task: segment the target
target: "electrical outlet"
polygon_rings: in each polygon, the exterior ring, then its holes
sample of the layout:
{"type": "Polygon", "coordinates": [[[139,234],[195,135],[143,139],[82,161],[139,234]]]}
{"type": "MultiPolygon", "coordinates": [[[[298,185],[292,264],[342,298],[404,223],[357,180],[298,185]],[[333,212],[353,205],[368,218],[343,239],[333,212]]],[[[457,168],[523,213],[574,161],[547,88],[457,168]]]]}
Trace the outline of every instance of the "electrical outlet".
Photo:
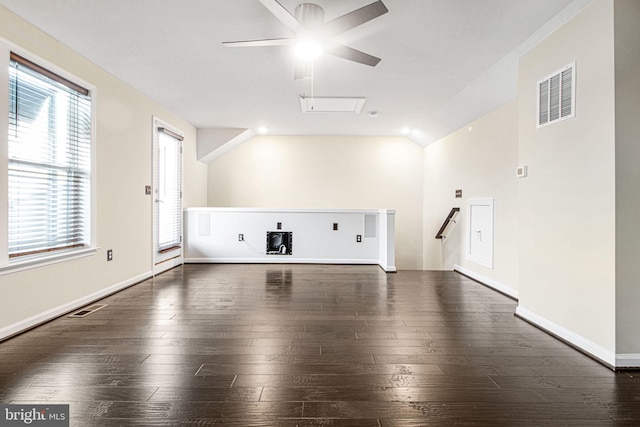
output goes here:
{"type": "Polygon", "coordinates": [[[338,223],[333,223],[333,229],[334,231],[338,231],[338,223]]]}
{"type": "Polygon", "coordinates": [[[244,234],[238,234],[238,241],[244,241],[244,234]]]}
{"type": "Polygon", "coordinates": [[[356,241],[359,243],[362,242],[362,237],[361,235],[357,235],[356,237],[356,241]]]}
{"type": "Polygon", "coordinates": [[[113,251],[114,250],[110,249],[108,250],[107,251],[107,261],[112,261],[113,259],[113,251]]]}
{"type": "Polygon", "coordinates": [[[516,169],[516,176],[519,178],[526,178],[528,174],[528,169],[527,165],[519,165],[516,169]]]}

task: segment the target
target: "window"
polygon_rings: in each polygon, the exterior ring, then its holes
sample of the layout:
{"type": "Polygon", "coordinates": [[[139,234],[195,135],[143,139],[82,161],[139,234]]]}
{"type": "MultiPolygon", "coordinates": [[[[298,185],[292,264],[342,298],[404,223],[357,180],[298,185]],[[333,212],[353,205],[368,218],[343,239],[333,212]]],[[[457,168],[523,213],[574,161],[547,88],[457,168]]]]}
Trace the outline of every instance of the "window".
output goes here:
{"type": "Polygon", "coordinates": [[[90,91],[77,84],[18,55],[11,52],[9,62],[9,103],[7,153],[8,212],[6,221],[8,241],[7,257],[10,262],[46,257],[56,254],[67,254],[92,246],[92,116],[90,91]]]}
{"type": "Polygon", "coordinates": [[[158,274],[183,263],[182,250],[183,234],[182,219],[183,215],[182,206],[182,143],[184,139],[183,134],[179,129],[154,116],[153,121],[153,175],[155,202],[153,219],[154,223],[154,241],[153,273],[158,274]]]}
{"type": "Polygon", "coordinates": [[[181,168],[182,158],[182,136],[164,127],[158,127],[158,143],[156,183],[157,198],[156,202],[157,210],[157,224],[158,232],[157,251],[164,252],[179,249],[182,244],[182,201],[181,180],[182,172],[181,168]]]}

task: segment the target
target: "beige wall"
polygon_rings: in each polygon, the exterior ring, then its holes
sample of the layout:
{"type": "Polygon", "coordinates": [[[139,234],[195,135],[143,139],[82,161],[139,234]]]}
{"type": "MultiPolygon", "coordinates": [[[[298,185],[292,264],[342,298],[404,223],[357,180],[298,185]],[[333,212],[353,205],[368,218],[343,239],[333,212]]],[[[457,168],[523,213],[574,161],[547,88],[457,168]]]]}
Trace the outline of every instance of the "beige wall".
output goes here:
{"type": "Polygon", "coordinates": [[[636,0],[618,0],[614,3],[615,11],[615,97],[616,119],[615,132],[616,164],[616,345],[618,354],[640,354],[640,328],[638,328],[638,307],[640,307],[640,287],[638,283],[640,276],[640,264],[637,259],[640,252],[640,222],[637,217],[640,210],[640,122],[639,118],[640,106],[640,19],[640,3],[636,0]]]}
{"type": "Polygon", "coordinates": [[[254,138],[209,164],[208,195],[208,205],[215,207],[254,207],[362,209],[373,208],[396,209],[396,266],[401,269],[422,269],[422,193],[421,189],[423,160],[422,148],[405,138],[381,137],[285,137],[263,136],[254,138]]]}
{"type": "Polygon", "coordinates": [[[609,363],[619,366],[639,366],[640,331],[637,327],[637,310],[640,305],[639,266],[637,255],[640,251],[640,223],[636,217],[640,207],[640,142],[640,119],[640,50],[640,2],[633,0],[596,0],[567,24],[548,37],[521,58],[517,102],[505,106],[471,124],[472,130],[461,129],[425,149],[424,199],[424,268],[448,268],[457,263],[472,272],[515,289],[519,297],[518,313],[609,363]],[[464,208],[467,197],[492,197],[496,193],[496,228],[495,267],[492,271],[464,260],[464,208]],[[575,61],[577,74],[576,117],[544,128],[536,128],[536,81],[575,61]],[[444,243],[434,242],[433,235],[452,206],[463,207],[459,225],[444,243]],[[515,179],[513,172],[517,164],[528,165],[528,178],[515,179]],[[454,189],[463,188],[464,199],[454,199],[454,189]],[[486,156],[491,152],[497,154],[496,159],[486,156]]]}
{"type": "Polygon", "coordinates": [[[509,288],[516,294],[518,289],[518,224],[517,220],[518,208],[517,179],[515,173],[517,162],[518,114],[516,102],[512,102],[435,143],[425,148],[424,199],[424,269],[452,269],[455,264],[509,288]],[[466,207],[468,198],[494,198],[495,219],[494,238],[494,268],[490,269],[465,259],[465,250],[466,207]],[[435,236],[452,207],[460,207],[461,211],[455,227],[446,240],[436,240],[435,236]],[[455,198],[456,189],[463,189],[463,198],[455,198]]]}
{"type": "Polygon", "coordinates": [[[196,129],[188,123],[151,101],[0,6],[0,37],[96,86],[97,90],[97,165],[97,245],[101,248],[94,256],[0,276],[0,330],[81,299],[94,293],[148,274],[152,267],[152,198],[144,194],[144,186],[151,184],[152,115],[156,115],[185,132],[185,205],[190,206],[206,205],[206,165],[196,162],[195,155],[196,129]],[[114,249],[114,261],[106,263],[105,249],[114,249]]]}
{"type": "Polygon", "coordinates": [[[574,335],[592,348],[615,354],[615,193],[614,64],[613,1],[597,0],[572,20],[536,46],[521,59],[519,82],[519,160],[529,166],[529,176],[519,181],[520,211],[519,289],[520,309],[524,309],[574,335]],[[576,118],[536,129],[536,82],[573,61],[577,61],[576,118]]]}

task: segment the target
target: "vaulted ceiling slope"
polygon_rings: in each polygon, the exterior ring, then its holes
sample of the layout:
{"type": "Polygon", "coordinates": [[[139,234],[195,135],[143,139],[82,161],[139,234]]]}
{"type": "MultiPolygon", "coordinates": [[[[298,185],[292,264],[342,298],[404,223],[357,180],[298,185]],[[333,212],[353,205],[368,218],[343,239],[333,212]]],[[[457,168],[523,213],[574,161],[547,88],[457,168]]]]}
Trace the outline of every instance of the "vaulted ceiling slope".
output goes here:
{"type": "MultiPolygon", "coordinates": [[[[269,133],[281,135],[399,135],[403,128],[414,129],[409,137],[419,144],[426,145],[465,125],[515,97],[518,56],[577,13],[591,0],[382,0],[389,12],[336,37],[337,41],[383,59],[375,68],[324,54],[314,64],[313,79],[293,80],[294,60],[289,47],[250,47],[235,49],[222,46],[224,41],[287,37],[293,34],[258,0],[81,0],[0,0],[0,4],[25,19],[120,79],[200,128],[266,129],[269,133]],[[366,97],[361,113],[301,113],[299,95],[311,96],[366,97]]],[[[374,2],[370,0],[311,0],[323,8],[327,21],[374,2]]],[[[291,14],[303,0],[279,0],[291,14]]]]}

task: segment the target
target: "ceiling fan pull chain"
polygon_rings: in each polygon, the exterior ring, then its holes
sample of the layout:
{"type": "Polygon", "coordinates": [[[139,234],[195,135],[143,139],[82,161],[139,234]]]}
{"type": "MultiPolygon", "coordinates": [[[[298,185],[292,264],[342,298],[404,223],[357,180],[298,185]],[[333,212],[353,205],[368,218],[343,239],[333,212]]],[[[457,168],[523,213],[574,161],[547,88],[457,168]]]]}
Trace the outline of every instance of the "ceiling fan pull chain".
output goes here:
{"type": "Polygon", "coordinates": [[[311,61],[311,90],[312,106],[311,108],[313,111],[314,107],[314,94],[315,74],[315,66],[314,68],[315,61],[311,61]]]}

